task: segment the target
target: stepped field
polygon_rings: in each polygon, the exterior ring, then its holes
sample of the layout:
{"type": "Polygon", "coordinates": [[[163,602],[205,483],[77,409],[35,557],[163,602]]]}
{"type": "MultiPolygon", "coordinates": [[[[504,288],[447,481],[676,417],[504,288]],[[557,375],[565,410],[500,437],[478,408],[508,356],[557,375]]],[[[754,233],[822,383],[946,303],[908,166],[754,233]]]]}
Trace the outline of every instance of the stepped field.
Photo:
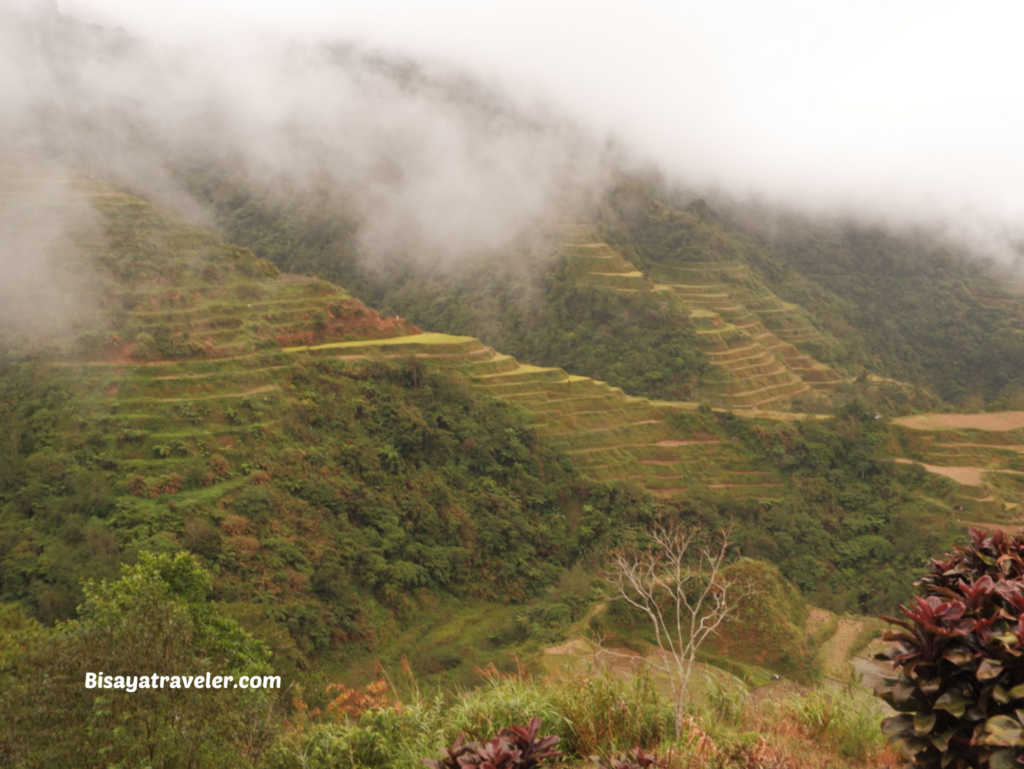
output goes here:
{"type": "Polygon", "coordinates": [[[1024,412],[994,412],[977,414],[926,414],[893,419],[895,449],[902,455],[895,461],[920,464],[929,472],[948,478],[955,484],[955,497],[964,511],[994,523],[1020,522],[1024,517],[1024,412]]]}
{"type": "MultiPolygon", "coordinates": [[[[325,356],[343,362],[420,359],[527,413],[548,445],[567,454],[580,471],[597,481],[634,483],[662,496],[699,493],[735,497],[775,498],[783,493],[783,478],[728,437],[720,423],[695,404],[656,402],[629,396],[603,382],[568,374],[562,369],[524,365],[470,337],[425,333],[401,318],[380,316],[339,288],[314,278],[284,274],[240,247],[222,244],[209,232],[164,215],[146,203],[94,179],[61,180],[27,172],[14,175],[13,195],[30,196],[55,186],[66,186],[65,206],[86,201],[103,225],[79,233],[73,265],[86,266],[100,278],[83,293],[89,312],[79,316],[71,333],[36,342],[56,367],[73,377],[106,437],[102,447],[121,470],[128,492],[143,499],[172,496],[178,505],[212,500],[230,492],[257,468],[244,466],[250,447],[278,429],[285,404],[297,397],[290,382],[295,364],[325,356]]],[[[742,347],[714,341],[721,348],[719,401],[731,406],[766,406],[783,403],[783,394],[805,387],[762,346],[748,356],[742,347]]],[[[590,278],[615,291],[649,287],[648,280],[605,244],[578,244],[576,255],[593,268],[590,278]]],[[[59,215],[50,205],[41,215],[59,215]]]]}
{"type": "Polygon", "coordinates": [[[620,292],[650,291],[662,296],[667,304],[687,316],[696,330],[703,350],[715,368],[702,382],[706,399],[719,407],[770,410],[790,407],[793,400],[815,389],[827,389],[842,380],[839,373],[799,350],[798,345],[822,340],[822,336],[797,305],[783,302],[756,280],[744,264],[724,261],[688,262],[683,265],[651,263],[648,277],[586,226],[562,227],[562,253],[582,274],[586,283],[620,292]]]}
{"type": "Polygon", "coordinates": [[[564,370],[519,364],[514,358],[497,353],[474,338],[431,334],[419,334],[379,341],[332,343],[286,349],[288,353],[351,359],[374,355],[399,358],[412,355],[449,368],[453,374],[496,398],[514,403],[534,417],[536,430],[556,448],[568,454],[579,469],[596,480],[611,482],[631,481],[661,496],[699,492],[742,497],[772,498],[781,495],[783,480],[772,470],[763,467],[732,441],[720,437],[712,421],[693,404],[658,402],[626,395],[622,390],[589,378],[569,375],[564,370]]]}

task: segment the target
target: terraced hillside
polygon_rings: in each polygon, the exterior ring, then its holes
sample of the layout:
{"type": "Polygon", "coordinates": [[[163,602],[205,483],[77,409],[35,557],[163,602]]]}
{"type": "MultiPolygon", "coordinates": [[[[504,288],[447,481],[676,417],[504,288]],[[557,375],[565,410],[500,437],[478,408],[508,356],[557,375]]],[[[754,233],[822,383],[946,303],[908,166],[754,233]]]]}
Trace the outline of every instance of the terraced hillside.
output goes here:
{"type": "Polygon", "coordinates": [[[536,429],[556,448],[568,454],[579,469],[596,480],[611,482],[631,481],[661,496],[696,492],[742,497],[772,498],[782,495],[783,483],[777,473],[755,462],[726,436],[707,412],[699,412],[695,404],[656,402],[624,394],[622,390],[589,378],[569,375],[562,369],[524,365],[485,346],[474,338],[432,334],[419,334],[378,341],[346,342],[288,348],[287,353],[332,357],[347,360],[371,356],[425,358],[447,367],[482,390],[502,400],[514,403],[534,416],[536,429]]]}
{"type": "Polygon", "coordinates": [[[685,262],[685,266],[651,263],[648,277],[586,226],[563,227],[563,253],[581,272],[587,283],[621,292],[655,291],[689,317],[715,370],[701,382],[714,405],[732,408],[776,409],[789,407],[795,399],[815,389],[826,390],[842,379],[839,373],[804,353],[796,345],[821,341],[821,334],[797,305],[783,302],[754,278],[745,264],[723,261],[685,262]]]}
{"type": "MultiPolygon", "coordinates": [[[[235,246],[223,244],[205,230],[165,217],[148,204],[94,179],[74,179],[68,200],[86,200],[106,224],[79,239],[78,265],[89,263],[104,275],[88,296],[94,310],[72,339],[49,351],[56,363],[97,399],[94,404],[132,495],[144,498],[172,494],[210,498],[229,491],[237,450],[275,429],[295,363],[326,356],[342,361],[422,359],[444,368],[488,394],[525,409],[553,448],[567,452],[579,469],[596,480],[635,483],[661,495],[702,492],[732,496],[768,498],[780,495],[784,486],[776,472],[758,465],[729,438],[710,413],[690,404],[659,402],[628,396],[615,387],[559,369],[523,365],[472,338],[425,333],[398,317],[381,317],[337,287],[314,278],[278,274],[276,267],[235,246]]],[[[720,367],[731,375],[719,397],[730,405],[772,406],[804,388],[758,340],[750,356],[733,341],[760,329],[740,320],[741,325],[708,333],[709,349],[721,348],[720,367]]],[[[647,280],[605,244],[582,244],[574,247],[591,268],[590,279],[615,290],[635,290],[647,280]]],[[[27,175],[17,178],[17,195],[28,195],[60,181],[27,175]]],[[[713,325],[719,315],[699,307],[713,325]]],[[[684,286],[657,286],[667,295],[684,286]]]]}
{"type": "MultiPolygon", "coordinates": [[[[19,327],[0,323],[0,526],[0,601],[22,603],[40,618],[55,622],[74,616],[84,578],[111,578],[140,551],[193,551],[216,573],[216,590],[225,607],[272,644],[282,665],[304,665],[320,653],[353,654],[378,642],[420,589],[480,600],[523,601],[548,585],[585,543],[566,516],[578,490],[597,487],[573,473],[526,422],[521,412],[481,395],[413,355],[458,368],[483,358],[480,374],[500,372],[510,363],[473,340],[425,334],[398,317],[382,317],[327,282],[285,275],[245,250],[92,179],[78,179],[66,188],[68,204],[85,204],[96,216],[51,253],[57,274],[79,278],[78,299],[86,309],[44,334],[18,334],[19,327]]],[[[16,177],[18,206],[41,187],[66,183],[37,171],[16,177]]],[[[647,501],[592,504],[602,522],[632,517],[647,501]]],[[[41,282],[36,285],[43,300],[75,298],[68,285],[41,282]]],[[[50,206],[51,225],[58,226],[64,211],[50,206]]]]}
{"type": "Polygon", "coordinates": [[[1016,521],[1024,520],[1024,412],[995,412],[980,414],[929,414],[899,418],[893,421],[898,447],[903,456],[895,461],[920,463],[927,471],[949,478],[955,484],[955,496],[966,514],[981,515],[987,522],[1016,521]]]}
{"type": "MultiPolygon", "coordinates": [[[[472,338],[423,333],[403,319],[378,315],[337,287],[314,278],[278,274],[274,267],[241,248],[220,243],[205,230],[169,220],[146,203],[95,180],[80,178],[73,181],[69,199],[85,199],[109,226],[105,235],[80,240],[82,262],[92,262],[107,274],[91,295],[98,315],[55,354],[58,362],[92,392],[102,393],[112,406],[104,419],[138,494],[154,496],[178,487],[197,472],[196,453],[222,456],[275,423],[275,408],[294,361],[313,355],[346,360],[421,358],[445,367],[494,397],[517,404],[535,417],[537,428],[589,475],[603,481],[631,481],[662,495],[698,491],[767,498],[781,493],[781,479],[770,470],[751,466],[750,458],[719,435],[720,428],[693,404],[668,403],[627,396],[620,389],[557,369],[523,365],[472,338]]],[[[720,390],[720,399],[729,405],[773,406],[807,387],[778,363],[782,343],[735,310],[726,328],[715,328],[721,313],[695,306],[694,315],[707,317],[709,350],[718,351],[719,366],[730,375],[720,390]],[[758,337],[739,347],[737,340],[755,332],[758,337]]],[[[615,290],[635,290],[650,283],[606,244],[570,245],[590,269],[589,279],[615,290]]],[[[18,195],[30,195],[59,181],[25,175],[16,182],[18,195]]],[[[661,285],[656,290],[682,297],[683,285],[661,285]]]]}

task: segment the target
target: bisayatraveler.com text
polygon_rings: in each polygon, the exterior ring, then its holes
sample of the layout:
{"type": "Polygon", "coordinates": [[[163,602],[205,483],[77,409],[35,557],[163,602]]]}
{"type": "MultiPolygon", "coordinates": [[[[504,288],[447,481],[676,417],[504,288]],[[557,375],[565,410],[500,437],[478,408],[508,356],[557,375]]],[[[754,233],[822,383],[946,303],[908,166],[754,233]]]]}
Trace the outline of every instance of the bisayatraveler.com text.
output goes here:
{"type": "Polygon", "coordinates": [[[105,675],[102,671],[98,673],[85,672],[85,689],[121,689],[131,693],[141,689],[229,689],[280,689],[282,677],[270,675],[239,676],[236,680],[234,676],[215,676],[210,673],[195,675],[165,675],[154,673],[150,675],[105,675]]]}

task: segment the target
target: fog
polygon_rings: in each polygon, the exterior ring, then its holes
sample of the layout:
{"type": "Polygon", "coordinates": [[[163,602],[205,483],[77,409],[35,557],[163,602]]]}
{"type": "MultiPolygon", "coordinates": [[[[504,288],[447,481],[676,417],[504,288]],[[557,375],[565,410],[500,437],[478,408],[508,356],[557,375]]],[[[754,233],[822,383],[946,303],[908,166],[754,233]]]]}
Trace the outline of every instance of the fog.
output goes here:
{"type": "MultiPolygon", "coordinates": [[[[21,157],[0,154],[0,332],[16,331],[20,344],[35,344],[64,329],[66,324],[87,319],[82,315],[92,309],[87,291],[89,248],[97,233],[96,218],[85,199],[74,190],[74,184],[66,170],[57,164],[26,160],[21,157]]],[[[0,342],[9,343],[13,341],[0,333],[0,342]]]]}
{"type": "Polygon", "coordinates": [[[59,152],[70,165],[87,167],[201,217],[168,172],[167,161],[234,159],[251,177],[273,185],[331,183],[349,196],[368,255],[407,250],[427,259],[451,260],[496,245],[602,192],[613,166],[650,164],[689,189],[788,206],[813,214],[855,216],[874,222],[935,228],[988,254],[1005,255],[1019,234],[1019,212],[1024,200],[1024,153],[1017,147],[1024,124],[1024,96],[1013,80],[1024,67],[1024,51],[1012,38],[1024,19],[1024,9],[1011,2],[894,0],[835,3],[788,0],[776,3],[558,2],[327,2],[249,3],[215,0],[144,4],[115,0],[67,0],[59,9],[83,23],[58,22],[55,7],[26,0],[6,0],[8,11],[31,21],[0,28],[0,127],[9,146],[59,152]]]}
{"type": "Polygon", "coordinates": [[[93,26],[44,4],[23,4],[8,12],[0,31],[0,92],[0,138],[6,150],[58,160],[74,172],[95,174],[198,219],[211,218],[176,181],[184,168],[223,161],[264,191],[331,189],[331,200],[343,199],[347,212],[358,222],[363,251],[371,258],[402,252],[430,262],[446,262],[497,246],[602,192],[613,154],[587,128],[539,105],[518,105],[516,98],[441,61],[419,63],[395,53],[350,43],[300,44],[291,38],[263,35],[216,41],[204,38],[167,42],[130,37],[122,28],[93,26]]]}

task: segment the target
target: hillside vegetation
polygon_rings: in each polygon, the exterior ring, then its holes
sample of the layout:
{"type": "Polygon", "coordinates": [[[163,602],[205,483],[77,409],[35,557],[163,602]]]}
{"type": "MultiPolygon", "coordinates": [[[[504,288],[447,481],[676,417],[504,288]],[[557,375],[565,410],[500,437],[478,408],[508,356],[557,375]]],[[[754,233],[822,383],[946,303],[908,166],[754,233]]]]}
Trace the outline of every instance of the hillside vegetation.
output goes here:
{"type": "MultiPolygon", "coordinates": [[[[92,607],[103,597],[85,579],[116,580],[123,564],[153,564],[152,558],[192,558],[207,587],[189,599],[233,638],[252,638],[254,654],[291,682],[306,684],[309,710],[332,702],[325,680],[366,683],[376,657],[444,685],[480,683],[484,668],[552,670],[545,649],[598,634],[634,654],[653,653],[648,628],[603,596],[597,581],[607,549],[643,540],[652,522],[736,527],[737,550],[747,557],[729,567],[760,586],[757,596],[701,657],[709,682],[725,672],[746,686],[764,685],[773,671],[807,683],[822,673],[817,647],[827,636],[809,623],[806,600],[838,612],[885,612],[903,597],[922,560],[948,546],[958,526],[956,506],[974,514],[1011,514],[1006,499],[969,498],[948,480],[892,459],[928,460],[941,445],[964,444],[1011,485],[1017,436],[916,439],[918,425],[887,417],[929,400],[911,387],[843,373],[799,348],[816,344],[823,359],[840,345],[770,293],[748,267],[720,268],[734,277],[714,286],[709,262],[644,260],[608,223],[562,228],[553,257],[508,268],[525,276],[484,296],[472,293],[487,272],[485,259],[457,290],[478,304],[449,302],[446,309],[468,324],[508,291],[522,288],[551,328],[525,312],[502,333],[604,372],[619,354],[626,358],[617,375],[666,398],[643,397],[564,367],[527,364],[472,337],[422,330],[404,316],[379,314],[326,280],[293,274],[174,216],[95,180],[78,179],[72,189],[96,214],[56,257],[68,274],[83,270],[80,308],[44,335],[28,336],[7,325],[0,365],[0,595],[6,604],[0,677],[37,665],[67,665],[82,637],[109,632],[92,607]],[[832,415],[806,418],[776,409],[775,395],[740,397],[788,383],[805,399],[819,393],[832,415]],[[677,398],[711,393],[748,407],[731,411],[677,398]],[[790,319],[773,330],[761,318],[774,312],[790,319]],[[658,369],[657,356],[668,354],[681,364],[658,369]],[[542,297],[566,299],[545,310],[542,297]],[[656,343],[641,343],[649,325],[656,343]]],[[[302,721],[307,704],[252,701],[260,719],[249,737],[215,719],[209,726],[255,742],[238,754],[284,766],[322,735],[379,741],[361,711],[338,722],[302,721]],[[280,742],[271,706],[304,724],[280,742]]],[[[732,725],[746,710],[707,683],[693,705],[723,724],[706,732],[721,762],[753,750],[732,725]]],[[[439,746],[408,724],[409,751],[439,746]]],[[[124,665],[111,641],[96,664],[124,665]]],[[[411,278],[387,296],[422,297],[411,278]]],[[[196,650],[196,660],[224,653],[216,644],[196,650]]],[[[404,708],[428,707],[411,689],[404,708]]],[[[538,708],[553,690],[532,689],[538,708]]],[[[380,717],[396,700],[369,708],[380,717]]],[[[654,694],[643,706],[660,713],[654,694]]],[[[583,715],[564,716],[566,730],[583,715]]]]}
{"type": "MultiPolygon", "coordinates": [[[[214,591],[225,612],[239,616],[298,666],[326,650],[345,656],[374,645],[416,602],[417,590],[439,590],[476,599],[523,600],[554,580],[556,573],[621,523],[651,517],[649,503],[603,492],[591,495],[597,518],[586,530],[571,530],[564,511],[591,486],[541,441],[519,412],[437,374],[411,356],[392,362],[364,353],[343,361],[286,352],[285,344],[352,339],[387,341],[416,328],[377,315],[329,283],[280,279],[276,268],[127,196],[113,195],[97,184],[84,192],[104,219],[103,235],[79,245],[103,279],[92,298],[100,310],[98,323],[4,356],[0,368],[2,443],[0,594],[49,622],[74,616],[82,578],[115,577],[119,563],[145,551],[193,551],[218,574],[214,591]]],[[[447,347],[437,343],[430,352],[443,357],[447,347]]]]}

